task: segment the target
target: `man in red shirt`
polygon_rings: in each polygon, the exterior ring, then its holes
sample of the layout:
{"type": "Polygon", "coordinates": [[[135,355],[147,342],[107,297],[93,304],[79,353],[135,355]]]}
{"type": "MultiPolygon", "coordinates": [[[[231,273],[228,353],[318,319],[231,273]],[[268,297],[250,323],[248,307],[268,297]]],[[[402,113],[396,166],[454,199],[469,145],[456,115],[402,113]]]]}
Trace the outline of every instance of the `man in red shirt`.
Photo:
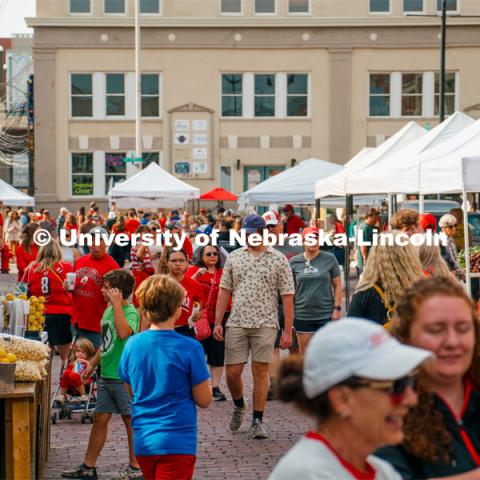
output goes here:
{"type": "Polygon", "coordinates": [[[287,235],[299,233],[301,229],[305,228],[305,224],[301,218],[295,214],[294,207],[290,204],[286,204],[283,209],[282,209],[286,216],[286,219],[284,223],[284,233],[289,234],[287,235]]]}
{"type": "Polygon", "coordinates": [[[72,333],[74,336],[87,338],[98,348],[101,343],[101,329],[100,324],[102,316],[107,305],[101,290],[103,285],[103,277],[107,272],[120,268],[115,261],[107,252],[107,247],[104,241],[100,239],[101,235],[109,235],[104,228],[96,227],[89,232],[93,237],[93,244],[90,248],[90,253],[81,257],[75,264],[74,271],[76,274],[75,287],[73,293],[72,324],[72,333]],[[100,241],[98,243],[95,241],[97,236],[100,241]]]}

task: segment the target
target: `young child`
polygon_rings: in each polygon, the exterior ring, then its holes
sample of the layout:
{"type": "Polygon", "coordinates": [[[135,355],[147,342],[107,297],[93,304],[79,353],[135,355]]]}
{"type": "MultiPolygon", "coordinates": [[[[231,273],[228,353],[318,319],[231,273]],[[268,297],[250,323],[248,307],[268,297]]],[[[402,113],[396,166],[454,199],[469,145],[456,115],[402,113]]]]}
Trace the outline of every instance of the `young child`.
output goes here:
{"type": "Polygon", "coordinates": [[[132,445],[131,410],[131,401],[118,374],[118,367],[125,344],[130,336],[139,331],[139,317],[137,311],[128,300],[133,291],[134,279],[131,273],[122,269],[110,271],[103,276],[103,282],[102,293],[108,304],[101,321],[101,329],[102,341],[100,349],[84,372],[84,376],[89,376],[99,362],[101,374],[98,384],[97,398],[94,423],[90,436],[86,454],[82,464],[62,473],[62,477],[77,479],[81,478],[98,479],[95,466],[97,459],[100,454],[107,436],[108,424],[112,414],[120,414],[126,428],[129,447],[129,458],[130,462],[122,478],[137,479],[143,478],[142,473],[133,453],[132,445]]]}
{"type": "Polygon", "coordinates": [[[146,479],[160,479],[191,480],[194,471],[197,443],[197,416],[196,407],[207,408],[213,396],[208,381],[209,375],[202,346],[197,340],[175,332],[174,326],[182,312],[185,291],[179,283],[171,277],[163,275],[154,275],[143,281],[136,292],[143,312],[150,324],[150,329],[132,337],[125,346],[120,363],[119,372],[127,387],[133,395],[132,413],[134,433],[134,452],[146,479]]]}
{"type": "MultiPolygon", "coordinates": [[[[61,377],[60,382],[60,394],[56,399],[59,404],[63,405],[65,402],[65,395],[68,391],[72,391],[74,395],[80,396],[80,401],[85,403],[88,399],[85,388],[85,382],[82,376],[83,373],[90,363],[95,354],[95,347],[87,338],[79,338],[73,346],[68,365],[61,377]]],[[[89,383],[89,378],[86,382],[89,383]]]]}

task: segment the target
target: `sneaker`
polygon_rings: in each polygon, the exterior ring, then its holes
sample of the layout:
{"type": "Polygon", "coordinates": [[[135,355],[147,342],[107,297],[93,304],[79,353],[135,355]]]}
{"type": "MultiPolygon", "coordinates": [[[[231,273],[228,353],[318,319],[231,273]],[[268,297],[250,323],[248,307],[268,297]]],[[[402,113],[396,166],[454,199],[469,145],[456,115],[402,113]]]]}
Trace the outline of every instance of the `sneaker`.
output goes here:
{"type": "Polygon", "coordinates": [[[97,480],[98,478],[97,472],[95,467],[89,469],[84,463],[75,468],[70,470],[66,470],[60,475],[64,478],[77,479],[84,480],[82,479],[89,480],[97,480]]]}
{"type": "Polygon", "coordinates": [[[263,422],[258,419],[254,419],[252,422],[249,433],[249,437],[253,439],[263,439],[268,438],[268,434],[263,424],[263,422]]]}
{"type": "Polygon", "coordinates": [[[119,476],[115,477],[115,480],[132,480],[134,479],[139,480],[143,480],[144,478],[142,470],[139,468],[135,468],[130,465],[122,472],[121,472],[119,476]]]}
{"type": "Polygon", "coordinates": [[[214,401],[226,401],[227,399],[226,397],[221,390],[217,388],[218,389],[213,389],[213,393],[212,397],[214,401]]]}
{"type": "Polygon", "coordinates": [[[247,407],[247,403],[244,399],[244,406],[243,408],[235,406],[234,407],[233,413],[230,421],[229,428],[231,432],[235,432],[238,431],[241,425],[246,412],[247,407]]]}

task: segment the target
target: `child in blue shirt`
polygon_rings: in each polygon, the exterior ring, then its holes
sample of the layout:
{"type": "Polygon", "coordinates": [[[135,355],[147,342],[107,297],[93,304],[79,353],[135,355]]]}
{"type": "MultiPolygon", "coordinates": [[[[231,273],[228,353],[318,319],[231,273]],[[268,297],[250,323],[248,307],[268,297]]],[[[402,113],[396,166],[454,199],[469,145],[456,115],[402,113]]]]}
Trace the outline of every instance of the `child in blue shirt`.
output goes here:
{"type": "Polygon", "coordinates": [[[137,291],[137,297],[146,319],[151,325],[149,329],[129,339],[122,354],[118,373],[133,397],[132,408],[132,425],[134,433],[134,449],[137,460],[141,467],[145,478],[174,478],[178,480],[190,480],[193,476],[197,442],[197,417],[196,406],[204,408],[208,407],[212,398],[208,381],[209,375],[202,346],[198,341],[175,332],[174,325],[180,314],[185,293],[181,285],[172,278],[164,275],[155,275],[143,281],[137,291]]]}

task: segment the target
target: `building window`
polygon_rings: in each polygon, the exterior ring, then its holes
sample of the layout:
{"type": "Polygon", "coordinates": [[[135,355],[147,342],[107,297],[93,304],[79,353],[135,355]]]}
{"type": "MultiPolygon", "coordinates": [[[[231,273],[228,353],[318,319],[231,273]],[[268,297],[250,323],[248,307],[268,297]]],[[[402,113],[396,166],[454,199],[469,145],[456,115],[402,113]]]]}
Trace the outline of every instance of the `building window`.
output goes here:
{"type": "Polygon", "coordinates": [[[255,13],[258,14],[274,14],[275,12],[275,0],[255,0],[255,13]]]}
{"type": "Polygon", "coordinates": [[[230,166],[221,166],[220,169],[220,187],[226,189],[224,190],[231,191],[232,189],[232,167],[230,166]]]}
{"type": "Polygon", "coordinates": [[[144,169],[150,165],[151,163],[155,163],[159,166],[159,152],[143,152],[142,156],[143,160],[142,169],[144,169]]]}
{"type": "Polygon", "coordinates": [[[287,116],[308,116],[308,74],[287,74],[287,116]]]}
{"type": "Polygon", "coordinates": [[[91,13],[90,0],[70,0],[70,13],[75,14],[87,14],[91,13]]]}
{"type": "Polygon", "coordinates": [[[159,14],[160,12],[160,0],[140,0],[140,13],[143,14],[159,14]]]}
{"type": "Polygon", "coordinates": [[[126,153],[105,153],[105,194],[107,195],[110,189],[114,187],[116,184],[120,183],[126,179],[126,165],[125,161],[126,153]]]}
{"type": "Polygon", "coordinates": [[[125,1],[127,0],[104,0],[104,10],[105,14],[124,14],[125,12],[125,1]]]}
{"type": "Polygon", "coordinates": [[[423,12],[424,8],[423,4],[423,0],[404,0],[403,3],[403,11],[406,12],[423,12]]]}
{"type": "MultiPolygon", "coordinates": [[[[446,73],[445,82],[445,115],[452,115],[455,111],[456,80],[456,75],[453,71],[452,73],[446,73]]],[[[434,114],[437,115],[439,114],[440,102],[440,74],[435,72],[435,101],[434,114]]]]}
{"type": "Polygon", "coordinates": [[[254,82],[254,93],[255,91],[254,100],[254,107],[255,117],[275,117],[275,74],[256,74],[254,82]]]}
{"type": "MultiPolygon", "coordinates": [[[[449,11],[457,11],[458,7],[457,2],[458,4],[458,0],[446,0],[446,10],[449,11]]],[[[437,0],[437,11],[441,12],[442,10],[442,0],[437,0]]]]}
{"type": "Polygon", "coordinates": [[[390,11],[390,0],[369,0],[369,12],[372,13],[389,13],[390,11]]]}
{"type": "Polygon", "coordinates": [[[106,116],[125,116],[125,78],[124,74],[106,74],[106,116]]]}
{"type": "Polygon", "coordinates": [[[288,7],[288,13],[291,14],[306,14],[310,13],[310,0],[289,0],[288,7]]]}
{"type": "Polygon", "coordinates": [[[420,73],[404,73],[402,76],[402,116],[422,116],[422,104],[423,82],[423,75],[420,73]]]}
{"type": "Polygon", "coordinates": [[[71,111],[72,117],[92,117],[93,107],[92,78],[92,74],[71,74],[71,111]]]}
{"type": "Polygon", "coordinates": [[[231,117],[242,117],[242,99],[243,83],[242,74],[222,74],[222,116],[231,117]]]}
{"type": "Polygon", "coordinates": [[[222,15],[223,14],[241,14],[242,12],[242,0],[220,0],[221,2],[221,6],[220,6],[222,15]]]}
{"type": "Polygon", "coordinates": [[[370,74],[369,99],[369,116],[390,116],[390,74],[370,74]]]}
{"type": "Polygon", "coordinates": [[[72,196],[90,196],[94,194],[93,157],[93,153],[72,153],[71,158],[71,186],[72,196]]]}
{"type": "Polygon", "coordinates": [[[141,105],[142,117],[159,117],[159,74],[141,74],[141,105]]]}

